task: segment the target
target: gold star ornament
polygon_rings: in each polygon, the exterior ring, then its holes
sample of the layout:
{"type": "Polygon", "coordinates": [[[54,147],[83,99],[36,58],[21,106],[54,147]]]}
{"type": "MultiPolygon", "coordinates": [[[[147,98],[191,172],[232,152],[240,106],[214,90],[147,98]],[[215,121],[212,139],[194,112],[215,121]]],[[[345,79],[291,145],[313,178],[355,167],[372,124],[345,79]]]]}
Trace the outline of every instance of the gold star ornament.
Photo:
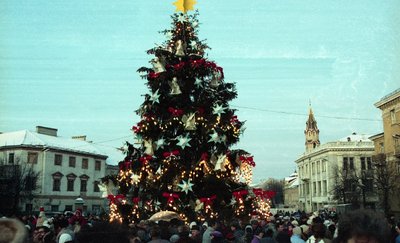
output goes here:
{"type": "Polygon", "coordinates": [[[176,12],[180,11],[184,13],[185,13],[189,10],[194,10],[193,6],[196,4],[196,0],[178,0],[172,4],[176,6],[176,12]]]}

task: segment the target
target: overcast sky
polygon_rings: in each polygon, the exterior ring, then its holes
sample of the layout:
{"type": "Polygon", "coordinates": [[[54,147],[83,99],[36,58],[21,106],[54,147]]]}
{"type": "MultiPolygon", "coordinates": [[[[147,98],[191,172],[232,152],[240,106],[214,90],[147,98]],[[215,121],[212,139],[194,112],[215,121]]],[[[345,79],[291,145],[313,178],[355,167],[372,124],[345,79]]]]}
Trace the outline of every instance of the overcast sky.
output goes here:
{"type": "MultiPolygon", "coordinates": [[[[389,93],[400,87],[400,18],[400,2],[396,0],[379,1],[369,0],[303,0],[250,0],[198,0],[196,7],[200,13],[200,39],[206,39],[211,49],[207,57],[223,67],[226,81],[236,82],[239,96],[230,104],[239,110],[238,114],[239,120],[246,120],[246,130],[238,146],[252,153],[257,166],[254,175],[254,182],[270,177],[282,178],[291,174],[297,168],[294,162],[304,151],[304,131],[310,99],[320,132],[321,143],[337,140],[354,132],[373,135],[382,132],[381,112],[373,104],[389,93]]],[[[142,94],[148,93],[146,87],[136,71],[140,66],[148,66],[151,58],[144,51],[164,42],[165,38],[159,31],[169,28],[171,24],[170,16],[174,11],[173,0],[122,0],[118,1],[94,0],[81,1],[43,0],[27,1],[3,0],[0,10],[0,131],[5,132],[25,129],[34,130],[36,125],[58,128],[60,136],[87,135],[88,139],[106,146],[121,146],[125,140],[132,141],[131,127],[140,120],[134,112],[143,101],[142,94]]]]}

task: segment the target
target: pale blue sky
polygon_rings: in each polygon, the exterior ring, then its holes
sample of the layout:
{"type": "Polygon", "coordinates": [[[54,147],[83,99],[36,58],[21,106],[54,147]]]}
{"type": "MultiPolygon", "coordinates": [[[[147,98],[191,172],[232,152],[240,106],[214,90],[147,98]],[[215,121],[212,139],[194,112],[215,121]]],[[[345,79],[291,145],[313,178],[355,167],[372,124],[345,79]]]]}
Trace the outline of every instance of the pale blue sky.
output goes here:
{"type": "MultiPolygon", "coordinates": [[[[353,132],[375,134],[382,131],[380,119],[380,111],[372,105],[383,96],[400,87],[400,18],[400,0],[377,1],[371,0],[336,1],[324,0],[277,0],[198,0],[197,8],[200,12],[200,39],[205,39],[212,48],[208,53],[209,58],[224,68],[226,81],[236,82],[239,96],[230,104],[239,110],[238,115],[240,120],[247,120],[245,133],[238,146],[254,154],[257,165],[254,174],[254,181],[270,177],[283,178],[295,170],[294,160],[304,151],[304,132],[310,98],[320,131],[320,139],[322,143],[342,138],[353,132]],[[335,119],[327,117],[367,118],[371,120],[335,119]]],[[[136,71],[140,66],[149,66],[148,62],[151,58],[145,51],[164,41],[165,37],[157,32],[170,27],[170,16],[174,11],[173,0],[126,0],[114,1],[96,0],[80,1],[42,0],[28,1],[4,0],[0,6],[0,130],[4,132],[25,129],[33,130],[38,125],[58,128],[61,136],[86,135],[95,142],[115,140],[101,144],[120,147],[125,139],[131,140],[131,126],[140,120],[134,112],[143,101],[142,95],[148,91],[136,71]]]]}

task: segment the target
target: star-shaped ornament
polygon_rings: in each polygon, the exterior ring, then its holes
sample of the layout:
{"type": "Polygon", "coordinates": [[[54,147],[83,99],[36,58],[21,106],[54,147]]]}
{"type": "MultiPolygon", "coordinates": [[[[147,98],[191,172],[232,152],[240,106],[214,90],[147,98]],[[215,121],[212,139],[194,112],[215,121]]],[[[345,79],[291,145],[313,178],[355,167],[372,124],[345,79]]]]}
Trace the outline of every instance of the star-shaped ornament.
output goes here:
{"type": "Polygon", "coordinates": [[[193,41],[190,42],[190,46],[193,48],[196,48],[197,46],[197,42],[193,40],[193,41]]]}
{"type": "Polygon", "coordinates": [[[150,99],[154,105],[154,103],[159,103],[159,98],[160,96],[158,88],[151,96],[150,99]]]}
{"type": "Polygon", "coordinates": [[[210,137],[211,138],[207,141],[210,142],[218,143],[220,142],[220,138],[218,134],[214,129],[213,132],[213,133],[209,135],[210,137]]]}
{"type": "Polygon", "coordinates": [[[187,195],[189,191],[192,191],[192,186],[195,184],[191,183],[190,179],[187,181],[182,181],[182,183],[177,185],[181,188],[181,191],[186,193],[187,195]]]}
{"type": "Polygon", "coordinates": [[[179,14],[178,21],[179,22],[184,23],[182,22],[187,22],[187,18],[186,14],[181,14],[180,16],[179,14]]]}
{"type": "Polygon", "coordinates": [[[165,142],[166,140],[162,137],[160,138],[155,142],[156,147],[157,151],[159,148],[164,148],[165,142]]]}
{"type": "Polygon", "coordinates": [[[194,83],[198,89],[200,86],[202,89],[203,85],[203,81],[201,79],[197,78],[196,77],[195,83],[194,83]]]}
{"type": "Polygon", "coordinates": [[[188,134],[187,133],[185,137],[184,137],[181,135],[176,138],[177,141],[178,139],[178,141],[177,145],[181,147],[183,150],[186,147],[190,147],[192,146],[188,143],[191,141],[191,137],[190,139],[188,134]]]}
{"type": "Polygon", "coordinates": [[[165,35],[168,40],[171,40],[173,36],[173,33],[171,31],[167,31],[166,33],[165,31],[165,35]]]}
{"type": "Polygon", "coordinates": [[[236,197],[232,197],[230,202],[229,205],[232,206],[236,204],[237,202],[235,198],[236,197]]]}
{"type": "Polygon", "coordinates": [[[133,173],[131,177],[131,179],[134,184],[138,184],[140,181],[140,176],[134,173],[133,173]]]}
{"type": "Polygon", "coordinates": [[[185,13],[189,10],[194,10],[194,5],[197,3],[196,0],[177,0],[172,4],[176,6],[176,12],[180,11],[184,13],[185,13]]]}
{"type": "Polygon", "coordinates": [[[228,108],[227,107],[223,107],[223,105],[217,104],[213,107],[213,114],[220,116],[222,114],[226,112],[224,111],[228,108]]]}
{"type": "Polygon", "coordinates": [[[154,204],[154,205],[156,209],[160,209],[161,203],[161,201],[160,203],[157,199],[154,204]]]}

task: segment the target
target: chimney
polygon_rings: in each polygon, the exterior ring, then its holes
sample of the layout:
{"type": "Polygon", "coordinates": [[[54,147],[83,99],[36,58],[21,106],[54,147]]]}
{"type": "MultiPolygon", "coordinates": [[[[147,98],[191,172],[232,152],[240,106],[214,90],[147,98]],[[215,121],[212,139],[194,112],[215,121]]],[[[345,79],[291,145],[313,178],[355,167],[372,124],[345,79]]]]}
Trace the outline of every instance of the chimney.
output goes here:
{"type": "Polygon", "coordinates": [[[88,136],[85,135],[81,135],[77,136],[72,136],[72,139],[84,141],[86,141],[86,137],[88,136]]]}
{"type": "Polygon", "coordinates": [[[37,133],[51,136],[57,137],[57,133],[58,129],[48,127],[40,126],[36,126],[36,131],[37,133]]]}

